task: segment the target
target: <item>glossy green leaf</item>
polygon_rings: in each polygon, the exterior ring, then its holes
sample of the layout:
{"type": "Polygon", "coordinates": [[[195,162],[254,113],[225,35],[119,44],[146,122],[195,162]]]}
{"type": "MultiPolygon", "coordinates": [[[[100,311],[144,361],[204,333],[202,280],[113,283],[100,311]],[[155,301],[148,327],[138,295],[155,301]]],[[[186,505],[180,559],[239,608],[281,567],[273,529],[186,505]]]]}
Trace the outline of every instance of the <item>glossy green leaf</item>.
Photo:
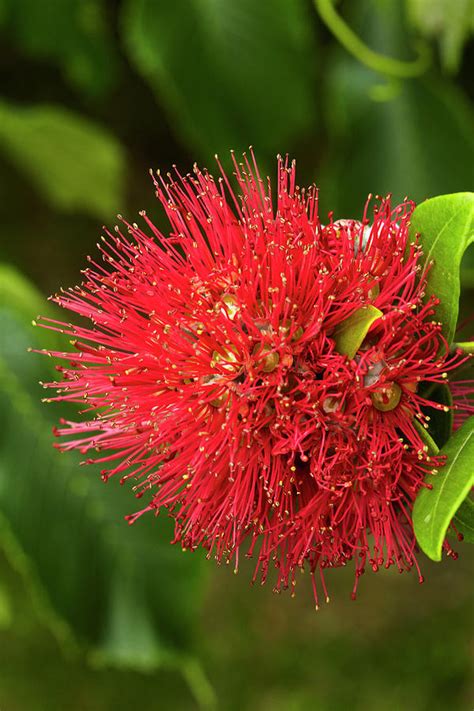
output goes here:
{"type": "Polygon", "coordinates": [[[110,219],[124,204],[124,185],[125,159],[123,149],[114,137],[94,123],[62,108],[46,105],[37,105],[31,108],[21,108],[0,101],[0,150],[6,152],[14,164],[28,175],[38,189],[56,208],[71,212],[82,211],[101,218],[110,219]]]}
{"type": "Polygon", "coordinates": [[[459,508],[453,521],[457,531],[463,535],[463,540],[470,543],[474,543],[474,501],[468,496],[463,502],[459,508]]]}
{"type": "Polygon", "coordinates": [[[474,483],[474,418],[471,417],[457,430],[444,447],[439,452],[447,458],[445,464],[439,469],[438,474],[428,476],[428,480],[432,487],[431,491],[423,487],[416,499],[413,510],[413,522],[415,534],[418,542],[423,551],[434,560],[441,560],[442,546],[449,525],[461,504],[467,496],[474,483]]]}
{"type": "Polygon", "coordinates": [[[189,144],[208,158],[217,151],[227,154],[230,149],[247,149],[249,144],[255,145],[258,151],[284,151],[290,140],[303,135],[314,126],[315,108],[315,69],[318,61],[308,7],[300,0],[271,0],[228,2],[176,0],[172,3],[149,0],[126,0],[124,7],[122,26],[123,41],[131,61],[157,94],[169,113],[172,123],[189,144]]]}
{"type": "Polygon", "coordinates": [[[441,300],[436,309],[437,317],[443,325],[443,332],[449,344],[453,340],[456,328],[459,308],[460,282],[460,265],[465,250],[474,239],[474,193],[467,192],[440,196],[425,201],[416,208],[412,216],[410,230],[413,238],[419,233],[424,255],[425,265],[430,266],[427,283],[426,296],[434,295],[441,300]]]}
{"type": "Polygon", "coordinates": [[[384,315],[382,312],[372,305],[367,305],[357,310],[337,326],[334,332],[333,337],[336,343],[336,347],[337,351],[351,359],[355,356],[365,338],[373,323],[384,315]]]}
{"type": "Polygon", "coordinates": [[[145,670],[162,665],[190,666],[193,673],[188,681],[195,684],[195,694],[209,700],[212,695],[192,658],[194,633],[201,603],[206,564],[202,555],[182,551],[169,543],[173,535],[171,521],[164,517],[146,516],[131,527],[125,523],[124,516],[140,507],[129,488],[112,481],[106,485],[100,480],[99,466],[78,467],[80,456],[61,454],[52,447],[51,424],[62,414],[68,416],[66,404],[45,406],[38,402],[43,391],[37,383],[38,375],[45,377],[48,359],[25,351],[33,336],[21,325],[22,315],[16,315],[11,304],[4,304],[0,311],[0,328],[3,335],[0,362],[0,513],[3,546],[16,551],[13,559],[24,558],[23,568],[37,592],[45,616],[58,636],[86,647],[95,663],[145,670]]]}

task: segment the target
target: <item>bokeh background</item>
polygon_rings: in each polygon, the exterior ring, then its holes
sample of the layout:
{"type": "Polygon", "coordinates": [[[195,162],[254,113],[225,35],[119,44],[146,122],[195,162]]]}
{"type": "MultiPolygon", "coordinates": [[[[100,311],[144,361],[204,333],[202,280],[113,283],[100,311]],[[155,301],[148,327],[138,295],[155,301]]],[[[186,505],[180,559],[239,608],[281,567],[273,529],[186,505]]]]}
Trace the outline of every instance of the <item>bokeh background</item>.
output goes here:
{"type": "MultiPolygon", "coordinates": [[[[52,378],[51,360],[27,353],[27,347],[52,347],[58,340],[30,323],[37,313],[52,312],[45,295],[77,282],[104,224],[113,225],[117,212],[134,218],[143,207],[166,229],[153,194],[148,168],[190,170],[194,161],[212,169],[216,151],[227,165],[229,152],[253,145],[264,172],[274,175],[276,154],[288,153],[297,159],[300,185],[315,181],[320,186],[322,212],[333,210],[337,217],[360,217],[368,192],[420,199],[474,187],[473,97],[474,93],[474,0],[351,0],[336,5],[343,18],[372,49],[411,63],[427,47],[432,54],[415,78],[396,78],[370,69],[342,48],[308,0],[0,0],[0,710],[8,711],[89,711],[221,709],[225,711],[436,711],[472,709],[472,552],[459,543],[459,560],[433,564],[420,556],[427,583],[420,587],[416,576],[382,572],[364,576],[357,603],[350,600],[351,570],[335,571],[328,576],[332,601],[315,613],[309,582],[302,579],[295,599],[272,594],[271,584],[250,588],[251,565],[244,564],[239,574],[169,545],[172,531],[168,520],[145,518],[129,529],[122,518],[136,506],[132,494],[112,482],[105,486],[94,468],[81,469],[74,455],[59,455],[51,446],[51,425],[59,416],[55,405],[41,405],[41,382],[52,378]]],[[[474,283],[474,259],[471,251],[463,264],[463,310],[467,311],[474,283]]]]}

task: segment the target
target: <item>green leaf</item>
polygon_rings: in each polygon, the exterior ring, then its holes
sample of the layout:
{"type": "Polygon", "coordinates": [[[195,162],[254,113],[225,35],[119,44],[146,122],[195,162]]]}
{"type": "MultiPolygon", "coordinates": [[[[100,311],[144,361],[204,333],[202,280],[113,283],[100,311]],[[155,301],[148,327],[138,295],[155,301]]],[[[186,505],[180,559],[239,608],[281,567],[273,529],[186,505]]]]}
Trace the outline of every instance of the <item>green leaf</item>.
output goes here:
{"type": "Polygon", "coordinates": [[[470,543],[474,543],[474,501],[469,497],[463,501],[456,514],[453,521],[457,529],[463,536],[463,540],[470,543]]]}
{"type": "Polygon", "coordinates": [[[15,310],[22,320],[29,323],[34,315],[45,309],[45,301],[41,294],[32,285],[18,270],[11,266],[6,264],[0,264],[0,303],[1,307],[8,307],[15,310]]]}
{"type": "Polygon", "coordinates": [[[336,348],[339,353],[346,355],[349,359],[353,358],[359,349],[373,323],[384,315],[382,312],[372,305],[367,305],[357,310],[337,326],[334,332],[333,337],[336,343],[336,348]]]}
{"type": "Polygon", "coordinates": [[[0,106],[0,149],[4,150],[15,164],[29,176],[36,186],[56,208],[71,212],[82,211],[98,217],[110,219],[123,205],[125,161],[123,149],[113,136],[92,122],[62,108],[45,105],[38,105],[32,108],[20,108],[1,101],[0,106]]]}
{"type": "MultiPolygon", "coordinates": [[[[469,189],[473,183],[474,148],[473,113],[472,103],[456,85],[432,74],[392,86],[391,100],[373,101],[373,89],[380,86],[382,79],[337,48],[330,55],[327,64],[325,106],[329,136],[325,162],[319,182],[326,189],[321,191],[321,215],[327,210],[334,210],[337,217],[359,217],[369,194],[381,195],[392,194],[395,202],[401,202],[406,196],[418,202],[427,198],[469,189]]],[[[400,3],[360,1],[356,3],[347,3],[350,23],[371,48],[401,58],[413,55],[408,28],[396,15],[402,15],[400,3]]]]}
{"type": "Polygon", "coordinates": [[[406,0],[408,14],[412,23],[424,36],[437,39],[444,68],[450,72],[456,72],[460,65],[463,48],[469,37],[474,31],[474,0],[430,0],[406,0]]]}
{"type": "Polygon", "coordinates": [[[22,52],[37,59],[54,61],[69,80],[86,94],[95,96],[102,94],[111,88],[115,80],[117,60],[110,26],[107,22],[103,0],[61,0],[61,2],[43,2],[39,3],[34,0],[5,0],[4,16],[5,32],[8,36],[9,42],[19,47],[22,52]]]}
{"type": "Polygon", "coordinates": [[[428,448],[428,450],[431,454],[436,455],[439,453],[439,448],[437,444],[428,431],[417,419],[413,419],[413,424],[428,448]]]}
{"type": "MultiPolygon", "coordinates": [[[[25,326],[27,332],[32,325],[34,318],[41,313],[44,316],[54,317],[56,311],[32,285],[18,270],[11,266],[0,263],[0,310],[6,309],[13,310],[16,316],[25,326]]],[[[31,341],[37,343],[42,347],[47,347],[59,350],[64,341],[54,332],[39,328],[35,334],[31,333],[31,341]]]]}
{"type": "MultiPolygon", "coordinates": [[[[102,483],[98,466],[78,467],[80,456],[61,454],[52,447],[51,421],[45,414],[48,408],[39,404],[40,388],[36,382],[39,369],[45,377],[47,358],[26,352],[25,341],[31,340],[15,316],[13,303],[0,310],[0,328],[3,335],[0,362],[0,514],[2,544],[14,552],[13,559],[24,558],[22,568],[32,581],[45,616],[59,638],[75,642],[89,650],[91,659],[96,663],[146,670],[162,665],[193,665],[194,634],[201,604],[206,564],[202,555],[182,551],[168,543],[173,535],[171,521],[165,517],[146,516],[131,527],[124,522],[124,515],[139,508],[129,487],[120,487],[118,482],[102,483]]],[[[205,680],[201,679],[203,689],[195,688],[195,694],[205,695],[205,680]]],[[[64,403],[59,406],[62,415],[68,414],[64,403]]],[[[198,684],[199,674],[195,671],[193,681],[198,684]]],[[[54,422],[59,413],[51,412],[54,422]]],[[[36,298],[31,287],[29,297],[36,298]]]]}
{"type": "Polygon", "coordinates": [[[436,443],[438,447],[442,447],[449,439],[452,433],[453,425],[453,400],[451,390],[447,383],[422,383],[420,387],[420,395],[425,398],[438,403],[448,408],[447,410],[442,410],[435,408],[429,407],[422,405],[422,411],[430,418],[429,423],[429,433],[436,443]]]}
{"type": "Polygon", "coordinates": [[[13,619],[12,606],[10,597],[8,589],[7,589],[0,580],[0,631],[4,629],[8,628],[12,625],[13,619]]]}
{"type": "Polygon", "coordinates": [[[448,528],[459,507],[466,497],[474,483],[474,418],[471,417],[457,430],[444,447],[440,450],[440,454],[445,455],[447,459],[445,464],[439,470],[437,475],[429,476],[428,481],[432,486],[431,490],[423,488],[416,498],[413,510],[413,522],[415,534],[418,542],[423,551],[432,559],[437,561],[441,559],[442,546],[448,528]]]}
{"type": "Polygon", "coordinates": [[[474,289],[474,247],[471,245],[466,251],[463,257],[461,265],[461,283],[462,287],[469,289],[474,289]]]}
{"type": "Polygon", "coordinates": [[[437,316],[443,325],[443,333],[450,344],[453,339],[458,319],[460,286],[460,265],[465,250],[474,239],[474,193],[467,192],[439,196],[421,203],[415,210],[412,216],[410,229],[413,239],[419,232],[425,262],[429,269],[426,293],[427,298],[434,295],[441,300],[436,309],[437,316]]]}
{"type": "Polygon", "coordinates": [[[177,0],[173,3],[150,0],[126,0],[122,19],[123,40],[131,61],[163,102],[173,124],[191,147],[200,149],[205,158],[219,150],[226,153],[231,149],[246,149],[251,142],[262,152],[284,151],[290,140],[301,137],[315,125],[315,73],[317,57],[309,10],[301,0],[275,0],[227,2],[177,0]]]}
{"type": "Polygon", "coordinates": [[[460,277],[461,279],[461,286],[470,289],[474,289],[474,269],[462,268],[460,277]]]}

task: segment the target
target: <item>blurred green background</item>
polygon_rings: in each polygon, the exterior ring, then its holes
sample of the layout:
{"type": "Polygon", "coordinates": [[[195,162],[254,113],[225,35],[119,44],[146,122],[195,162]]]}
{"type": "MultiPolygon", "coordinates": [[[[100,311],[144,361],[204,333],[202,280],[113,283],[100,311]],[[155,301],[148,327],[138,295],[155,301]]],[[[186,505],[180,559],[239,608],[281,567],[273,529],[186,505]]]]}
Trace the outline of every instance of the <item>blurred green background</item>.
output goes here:
{"type": "MultiPolygon", "coordinates": [[[[354,0],[336,5],[339,13],[371,48],[410,63],[422,41],[432,56],[419,76],[407,79],[388,77],[365,66],[343,49],[308,0],[0,0],[0,667],[0,711],[67,711],[206,709],[269,711],[436,711],[472,709],[472,552],[459,543],[459,560],[435,564],[421,560],[426,583],[420,587],[416,576],[382,572],[362,580],[358,602],[350,602],[351,570],[334,571],[329,577],[332,601],[316,614],[308,581],[302,580],[295,599],[273,595],[270,586],[250,588],[251,566],[244,564],[239,575],[167,544],[173,532],[168,520],[145,518],[130,529],[122,518],[136,507],[132,494],[113,483],[103,485],[95,468],[80,469],[75,455],[59,455],[51,446],[51,425],[59,416],[57,406],[40,404],[43,391],[37,381],[52,379],[52,361],[26,353],[27,346],[54,347],[58,339],[29,325],[36,314],[48,312],[45,295],[77,282],[87,254],[94,253],[102,222],[112,225],[118,211],[132,219],[144,207],[165,228],[147,171],[151,168],[189,170],[195,160],[212,169],[216,151],[228,165],[228,150],[253,146],[264,171],[274,174],[276,153],[288,153],[297,159],[300,185],[315,181],[320,186],[322,211],[334,210],[336,217],[360,217],[368,192],[420,199],[474,187],[473,97],[474,93],[474,0],[354,0]]],[[[463,265],[463,310],[468,308],[474,284],[474,258],[471,250],[463,265]]]]}

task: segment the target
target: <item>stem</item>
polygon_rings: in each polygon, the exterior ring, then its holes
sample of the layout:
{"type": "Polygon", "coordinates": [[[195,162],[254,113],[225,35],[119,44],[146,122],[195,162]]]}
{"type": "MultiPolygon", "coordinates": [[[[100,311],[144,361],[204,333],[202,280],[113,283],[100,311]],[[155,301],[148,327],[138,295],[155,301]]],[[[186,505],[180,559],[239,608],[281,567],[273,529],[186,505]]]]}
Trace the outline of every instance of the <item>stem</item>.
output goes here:
{"type": "Polygon", "coordinates": [[[468,342],[461,342],[453,343],[451,346],[451,351],[455,351],[456,349],[460,349],[467,354],[474,354],[474,341],[470,341],[468,342]]]}
{"type": "Polygon", "coordinates": [[[429,46],[425,43],[418,43],[418,57],[411,61],[402,61],[376,52],[366,45],[345,22],[337,12],[334,7],[335,0],[314,0],[315,6],[319,16],[343,47],[363,64],[373,70],[390,77],[399,78],[412,78],[422,75],[429,66],[431,57],[429,46]]]}
{"type": "Polygon", "coordinates": [[[199,661],[191,657],[186,659],[182,662],[181,669],[183,675],[196,701],[198,706],[201,711],[214,711],[217,707],[217,701],[215,692],[204,671],[199,661]]]}

